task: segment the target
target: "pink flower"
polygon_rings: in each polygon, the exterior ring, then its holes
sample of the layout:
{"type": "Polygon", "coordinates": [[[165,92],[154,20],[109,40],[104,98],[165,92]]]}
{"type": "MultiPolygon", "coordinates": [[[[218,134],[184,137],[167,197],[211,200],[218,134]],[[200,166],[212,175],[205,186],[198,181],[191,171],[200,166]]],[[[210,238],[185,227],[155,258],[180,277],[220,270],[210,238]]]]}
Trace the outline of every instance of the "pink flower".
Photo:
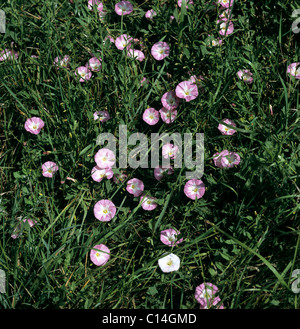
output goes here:
{"type": "Polygon", "coordinates": [[[219,46],[222,45],[223,42],[222,39],[218,38],[216,39],[214,39],[210,40],[209,46],[215,47],[219,45],[219,46]]]}
{"type": "Polygon", "coordinates": [[[94,158],[97,165],[100,169],[112,168],[115,163],[116,160],[114,152],[109,149],[105,148],[102,148],[95,154],[95,158],[94,158]]]}
{"type": "Polygon", "coordinates": [[[83,82],[84,82],[88,80],[92,77],[92,73],[87,67],[83,66],[79,67],[78,67],[75,72],[75,75],[79,75],[80,76],[80,80],[78,81],[83,82]]]}
{"type": "Polygon", "coordinates": [[[69,67],[69,65],[70,57],[66,55],[62,58],[59,56],[54,59],[53,65],[57,66],[58,68],[60,67],[65,68],[69,67]]]}
{"type": "Polygon", "coordinates": [[[160,115],[162,120],[166,123],[169,124],[173,122],[176,118],[177,114],[177,110],[170,110],[163,107],[163,108],[159,110],[160,115]]]}
{"type": "Polygon", "coordinates": [[[93,58],[89,59],[88,64],[87,62],[86,67],[92,71],[96,72],[100,71],[102,65],[100,61],[102,60],[100,58],[100,60],[96,57],[91,57],[93,58]]]}
{"type": "Polygon", "coordinates": [[[180,100],[176,95],[177,94],[173,91],[168,91],[162,96],[161,100],[163,107],[169,110],[172,110],[178,107],[179,106],[180,100]]]}
{"type": "Polygon", "coordinates": [[[165,42],[158,42],[154,44],[151,49],[151,53],[154,58],[159,61],[164,59],[165,57],[169,56],[170,50],[170,49],[169,45],[165,42]]]}
{"type": "Polygon", "coordinates": [[[218,3],[221,4],[222,7],[227,8],[231,7],[233,4],[234,0],[218,0],[218,3]]]}
{"type": "Polygon", "coordinates": [[[113,181],[117,184],[119,184],[125,181],[127,177],[128,176],[124,173],[120,173],[122,174],[115,174],[113,177],[113,181]]]}
{"type": "Polygon", "coordinates": [[[155,125],[159,120],[159,112],[153,108],[149,108],[145,110],[143,114],[143,119],[147,124],[151,125],[155,125]]]}
{"type": "Polygon", "coordinates": [[[104,222],[111,221],[114,216],[115,216],[116,212],[116,208],[113,202],[109,200],[101,200],[97,202],[94,207],[94,216],[100,221],[104,222]]]}
{"type": "Polygon", "coordinates": [[[136,178],[133,178],[127,182],[127,185],[126,190],[135,197],[137,197],[141,195],[144,190],[144,185],[142,181],[136,178]]]}
{"type": "Polygon", "coordinates": [[[232,22],[227,20],[228,19],[221,19],[216,23],[220,24],[220,30],[219,32],[222,36],[229,35],[234,31],[234,26],[232,22]]]}
{"type": "Polygon", "coordinates": [[[6,49],[5,49],[0,52],[0,61],[10,60],[14,60],[18,59],[18,53],[12,50],[6,49]]]}
{"type": "MultiPolygon", "coordinates": [[[[218,127],[219,131],[224,135],[232,135],[237,131],[233,129],[226,126],[222,124],[219,124],[218,127]]],[[[236,126],[235,122],[229,119],[225,119],[221,121],[229,125],[236,127],[236,126]]]]}
{"type": "Polygon", "coordinates": [[[252,79],[253,74],[248,70],[239,70],[237,73],[239,78],[245,82],[251,84],[253,81],[253,77],[252,79]]]}
{"type": "Polygon", "coordinates": [[[185,3],[186,4],[186,8],[189,9],[188,5],[193,5],[194,4],[192,0],[178,0],[178,6],[181,7],[182,3],[185,3]]]}
{"type": "Polygon", "coordinates": [[[108,247],[103,244],[99,244],[101,245],[95,245],[91,251],[90,252],[90,258],[93,263],[97,266],[100,266],[106,264],[110,257],[110,251],[108,247]],[[93,250],[96,249],[98,250],[93,250]]]}
{"type": "Polygon", "coordinates": [[[26,223],[27,222],[28,223],[30,227],[32,227],[38,222],[35,220],[29,219],[25,219],[22,221],[26,223]]]}
{"type": "Polygon", "coordinates": [[[101,182],[104,178],[111,179],[113,176],[113,172],[111,168],[108,168],[102,169],[97,166],[96,166],[92,169],[91,173],[92,179],[97,182],[101,182]]]}
{"type": "Polygon", "coordinates": [[[99,120],[100,122],[104,122],[109,120],[110,118],[109,112],[107,111],[98,111],[94,112],[94,120],[99,120]]]}
{"type": "Polygon", "coordinates": [[[240,162],[240,157],[237,153],[228,151],[229,150],[223,150],[221,153],[217,152],[217,153],[213,155],[214,165],[220,168],[231,168],[239,164],[240,162]]]}
{"type": "Polygon", "coordinates": [[[171,159],[175,159],[179,150],[178,146],[177,146],[173,144],[168,143],[168,144],[163,145],[162,150],[162,154],[165,159],[169,158],[171,159]]]}
{"type": "Polygon", "coordinates": [[[41,174],[45,177],[47,177],[52,178],[54,174],[58,169],[58,167],[56,163],[50,161],[46,161],[42,166],[43,173],[41,174]]]}
{"type": "Polygon", "coordinates": [[[123,16],[121,15],[126,15],[130,14],[133,10],[133,6],[132,5],[129,1],[119,1],[115,6],[115,11],[118,15],[123,16]]]}
{"type": "MultiPolygon", "coordinates": [[[[218,287],[208,282],[206,282],[196,287],[195,296],[195,298],[200,305],[201,310],[202,309],[207,309],[218,304],[221,300],[218,296],[215,296],[218,291],[218,287]]],[[[219,307],[220,309],[224,308],[223,305],[219,307]]]]}
{"type": "Polygon", "coordinates": [[[183,240],[183,238],[177,240],[177,235],[181,234],[180,233],[180,232],[174,229],[170,228],[171,229],[167,229],[160,232],[160,239],[162,243],[170,247],[172,247],[182,242],[183,240]]]}
{"type": "Polygon", "coordinates": [[[141,86],[145,86],[145,85],[149,84],[149,80],[147,80],[144,76],[140,82],[141,86]]]}
{"type": "Polygon", "coordinates": [[[171,166],[168,168],[164,168],[160,166],[154,169],[154,177],[159,181],[163,178],[165,174],[166,174],[170,175],[174,173],[174,170],[172,166],[171,166]]]}
{"type": "Polygon", "coordinates": [[[115,43],[116,47],[120,50],[122,50],[130,45],[130,44],[133,40],[134,39],[130,36],[126,34],[122,34],[122,35],[116,38],[115,43]]]}
{"type": "Polygon", "coordinates": [[[195,179],[191,179],[185,184],[184,188],[184,192],[187,197],[193,200],[202,198],[205,192],[205,184],[200,180],[195,179]]]}
{"type": "MultiPolygon", "coordinates": [[[[22,225],[20,222],[15,228],[13,231],[13,234],[11,234],[11,238],[15,239],[19,237],[21,234],[22,225]]],[[[32,227],[38,222],[36,220],[28,219],[23,219],[23,222],[25,223],[27,222],[31,228],[32,227]]],[[[18,218],[19,220],[21,219],[19,218],[18,218]]]]}
{"type": "Polygon", "coordinates": [[[99,7],[97,8],[102,7],[103,10],[103,5],[101,1],[99,0],[89,0],[88,3],[88,8],[89,10],[93,10],[93,6],[96,5],[99,7]]]}
{"type": "Polygon", "coordinates": [[[108,13],[107,11],[103,9],[103,4],[101,7],[101,3],[97,8],[99,17],[101,22],[103,17],[104,18],[107,14],[108,13]]]}
{"type": "Polygon", "coordinates": [[[128,52],[128,56],[134,58],[135,58],[139,61],[142,62],[145,58],[145,56],[143,52],[139,50],[131,49],[129,49],[128,52]]]}
{"type": "Polygon", "coordinates": [[[232,12],[231,9],[228,8],[228,9],[222,11],[222,12],[219,16],[219,18],[229,19],[230,18],[233,16],[231,12],[232,12]]]}
{"type": "Polygon", "coordinates": [[[172,23],[172,22],[175,18],[172,14],[170,17],[170,23],[172,23]]]}
{"type": "Polygon", "coordinates": [[[177,86],[175,90],[176,94],[177,97],[185,99],[188,102],[198,97],[198,90],[197,85],[193,83],[190,81],[184,81],[180,83],[177,86]]]}
{"type": "Polygon", "coordinates": [[[287,69],[287,73],[288,73],[293,76],[297,79],[300,79],[300,62],[296,62],[291,64],[290,64],[287,69]]]}
{"type": "Polygon", "coordinates": [[[140,198],[140,202],[142,202],[141,206],[142,206],[143,209],[149,211],[153,210],[157,207],[157,203],[154,201],[157,199],[146,195],[142,195],[140,198]]]}
{"type": "Polygon", "coordinates": [[[145,15],[146,18],[150,20],[152,20],[155,15],[156,17],[157,13],[152,9],[151,9],[147,11],[145,15]]]}
{"type": "Polygon", "coordinates": [[[36,135],[40,133],[41,129],[44,127],[44,123],[42,119],[38,117],[33,117],[28,119],[27,119],[24,126],[26,131],[30,132],[31,133],[36,135]]]}
{"type": "Polygon", "coordinates": [[[108,40],[112,43],[116,43],[115,42],[114,38],[109,35],[107,35],[103,40],[103,44],[105,44],[106,40],[108,40]]]}

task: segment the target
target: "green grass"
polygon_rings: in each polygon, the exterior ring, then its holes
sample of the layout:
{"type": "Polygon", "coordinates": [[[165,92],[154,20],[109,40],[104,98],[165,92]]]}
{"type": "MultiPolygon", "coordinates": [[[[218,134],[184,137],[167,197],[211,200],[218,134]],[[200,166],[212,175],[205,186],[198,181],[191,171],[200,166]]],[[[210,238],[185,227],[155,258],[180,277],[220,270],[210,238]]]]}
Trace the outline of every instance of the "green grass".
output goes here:
{"type": "Polygon", "coordinates": [[[134,309],[168,308],[198,309],[199,305],[194,298],[195,288],[203,282],[211,282],[219,287],[219,295],[226,309],[285,308],[299,308],[300,295],[291,292],[292,271],[300,267],[299,176],[299,81],[285,73],[289,64],[299,61],[299,36],[291,31],[293,9],[297,8],[296,1],[236,1],[233,10],[234,33],[226,37],[221,47],[207,47],[208,35],[219,36],[216,24],[219,11],[207,1],[196,1],[192,9],[186,10],[175,9],[176,1],[131,1],[135,8],[133,13],[122,18],[114,13],[114,1],[103,1],[109,12],[101,23],[96,12],[88,12],[86,0],[63,1],[11,0],[0,6],[6,13],[8,31],[0,36],[0,50],[13,46],[20,56],[16,62],[0,61],[0,266],[7,274],[6,294],[0,294],[0,308],[127,308],[134,309]],[[127,169],[128,177],[143,179],[146,190],[159,199],[159,207],[147,213],[125,189],[126,183],[118,186],[111,181],[93,182],[90,173],[94,165],[94,156],[100,147],[95,142],[100,132],[118,133],[119,123],[128,125],[128,134],[141,131],[150,137],[151,132],[205,133],[205,159],[203,180],[206,190],[204,197],[196,201],[189,200],[182,191],[186,180],[184,167],[160,182],[155,180],[152,169],[127,169]],[[175,123],[149,126],[142,120],[142,114],[147,107],[161,108],[161,96],[189,77],[188,71],[204,76],[203,91],[193,102],[181,102],[175,123]],[[109,34],[116,38],[123,32],[144,40],[145,60],[141,63],[129,58],[108,41],[103,45],[103,39],[109,34]],[[75,68],[84,64],[99,49],[103,69],[82,85],[74,77],[75,68]],[[117,207],[117,214],[111,222],[101,223],[93,215],[94,204],[101,199],[111,199],[117,207]],[[224,149],[238,152],[242,162],[236,167],[228,170],[215,167],[212,158],[213,154],[224,149]],[[170,250],[181,258],[180,271],[164,274],[158,266],[157,259],[170,250]],[[92,247],[102,242],[111,249],[111,258],[105,266],[97,267],[88,258],[92,247]],[[160,231],[173,226],[181,232],[184,242],[171,249],[160,242],[160,231]],[[168,42],[171,48],[170,56],[158,63],[149,52],[153,44],[161,40],[168,42]],[[24,131],[26,118],[40,116],[45,122],[45,128],[36,136],[24,131]],[[217,128],[223,118],[231,118],[238,125],[234,136],[222,136],[217,128]],[[20,218],[34,218],[38,223],[32,228],[22,225],[23,234],[15,240],[10,237],[20,218]],[[45,161],[54,161],[60,167],[53,180],[42,176],[41,166],[45,161]],[[254,83],[248,86],[238,79],[236,72],[241,69],[248,69],[253,73],[254,83]],[[70,68],[57,70],[53,65],[54,57],[70,55],[70,68]],[[108,110],[112,119],[102,124],[93,120],[95,110],[108,110]],[[152,8],[159,13],[151,23],[144,18],[145,11],[152,8]],[[151,82],[143,88],[138,84],[144,76],[151,82]],[[170,24],[169,15],[174,15],[176,19],[170,24]]]}

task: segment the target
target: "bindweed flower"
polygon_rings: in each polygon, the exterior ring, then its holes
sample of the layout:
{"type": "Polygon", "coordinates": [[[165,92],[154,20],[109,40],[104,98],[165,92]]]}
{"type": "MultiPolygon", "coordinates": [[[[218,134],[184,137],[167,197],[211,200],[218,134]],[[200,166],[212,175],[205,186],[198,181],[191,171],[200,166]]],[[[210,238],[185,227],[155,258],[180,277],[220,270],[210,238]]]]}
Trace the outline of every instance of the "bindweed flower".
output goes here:
{"type": "MultiPolygon", "coordinates": [[[[195,298],[200,305],[201,310],[202,309],[208,309],[216,305],[221,301],[220,297],[216,296],[215,296],[218,291],[218,287],[208,282],[206,282],[196,287],[195,296],[195,298]]],[[[222,305],[217,308],[223,309],[225,307],[222,305]]]]}
{"type": "Polygon", "coordinates": [[[91,70],[91,71],[96,72],[100,71],[102,65],[101,62],[101,58],[100,60],[96,57],[91,57],[93,58],[89,59],[88,63],[86,63],[86,67],[91,70]]]}
{"type": "Polygon", "coordinates": [[[113,181],[117,184],[123,183],[126,180],[127,176],[125,173],[120,173],[122,174],[115,174],[113,177],[113,181]]]}
{"type": "Polygon", "coordinates": [[[100,7],[102,7],[103,10],[103,5],[101,1],[99,0],[89,0],[88,3],[88,8],[89,10],[93,10],[93,6],[96,5],[97,5],[98,9],[100,7]]]}
{"type": "Polygon", "coordinates": [[[228,151],[229,150],[223,150],[223,151],[219,153],[219,152],[213,155],[214,165],[220,168],[232,168],[240,163],[240,157],[237,153],[228,151]]]}
{"type": "Polygon", "coordinates": [[[101,148],[95,155],[95,161],[98,167],[102,169],[108,168],[112,168],[115,163],[116,160],[114,152],[109,149],[105,148],[101,148]]]}
{"type": "Polygon", "coordinates": [[[288,73],[293,76],[297,79],[300,79],[300,62],[296,62],[291,64],[290,64],[287,69],[287,73],[288,73]]]}
{"type": "Polygon", "coordinates": [[[175,91],[177,97],[185,99],[188,103],[189,102],[193,100],[198,97],[198,90],[197,85],[190,81],[184,81],[180,83],[179,83],[176,88],[175,91]]]}
{"type": "Polygon", "coordinates": [[[118,15],[123,16],[121,15],[126,15],[130,14],[133,10],[133,6],[132,5],[129,1],[119,1],[115,6],[115,11],[118,15]]]}
{"type": "Polygon", "coordinates": [[[140,80],[140,85],[143,86],[145,86],[149,84],[149,80],[147,79],[145,78],[147,77],[143,77],[141,81],[140,80]]]}
{"type": "Polygon", "coordinates": [[[205,192],[205,184],[200,180],[195,179],[191,179],[185,184],[184,188],[184,192],[187,197],[193,200],[202,198],[205,192]]]}
{"type": "Polygon", "coordinates": [[[6,49],[5,49],[0,52],[0,61],[10,60],[14,60],[18,59],[18,53],[12,50],[6,49]]]}
{"type": "Polygon", "coordinates": [[[120,50],[124,50],[123,49],[128,47],[129,46],[132,41],[133,43],[133,38],[130,36],[126,34],[122,34],[122,35],[116,38],[115,43],[116,47],[120,50]]]}
{"type": "Polygon", "coordinates": [[[221,46],[223,43],[222,39],[220,38],[215,39],[211,38],[209,38],[207,42],[208,46],[211,47],[221,46]]]}
{"type": "MultiPolygon", "coordinates": [[[[19,237],[21,235],[22,223],[19,223],[15,228],[13,231],[12,235],[11,233],[11,238],[15,239],[19,237]]],[[[36,220],[28,219],[23,219],[24,224],[25,223],[29,223],[27,224],[29,225],[31,229],[37,222],[36,220]]],[[[20,216],[18,219],[21,220],[20,216]]]]}
{"type": "MultiPolygon", "coordinates": [[[[219,131],[224,135],[232,135],[237,131],[233,129],[226,126],[222,124],[219,124],[218,127],[219,131]]],[[[236,126],[235,122],[229,119],[223,119],[222,122],[224,122],[226,124],[236,127],[236,126]]]]}
{"type": "Polygon", "coordinates": [[[91,176],[93,180],[97,182],[101,182],[104,178],[111,179],[113,176],[113,172],[111,168],[108,168],[102,169],[97,166],[94,166],[91,172],[91,176]]]}
{"type": "Polygon", "coordinates": [[[136,178],[133,178],[127,182],[127,185],[126,190],[135,197],[137,197],[141,195],[144,190],[144,185],[142,181],[136,178]]]}
{"type": "Polygon", "coordinates": [[[101,266],[105,264],[106,264],[110,257],[110,252],[109,248],[105,245],[103,244],[99,244],[101,245],[95,245],[91,251],[90,252],[90,258],[93,263],[97,266],[101,266]],[[98,250],[93,250],[96,249],[98,250]]]}
{"type": "Polygon", "coordinates": [[[154,169],[154,177],[159,181],[163,178],[165,174],[166,174],[170,175],[174,173],[174,170],[172,166],[168,167],[170,168],[165,168],[160,166],[154,169]]]}
{"type": "Polygon", "coordinates": [[[149,108],[145,110],[143,114],[143,119],[147,124],[151,125],[155,125],[159,120],[159,112],[153,108],[149,108]]]}
{"type": "Polygon", "coordinates": [[[115,41],[113,37],[109,35],[107,35],[103,40],[103,44],[105,44],[106,40],[108,40],[112,43],[115,43],[115,41]]]}
{"type": "Polygon", "coordinates": [[[188,5],[192,5],[194,4],[192,0],[178,0],[178,2],[177,2],[179,7],[181,8],[182,4],[185,4],[186,5],[186,9],[189,9],[188,5]]]}
{"type": "Polygon", "coordinates": [[[232,12],[231,9],[228,8],[228,9],[223,10],[221,14],[220,13],[219,18],[223,19],[227,19],[232,18],[233,14],[232,16],[232,12]]]}
{"type": "Polygon", "coordinates": [[[127,54],[128,54],[129,57],[134,58],[141,62],[145,59],[145,56],[143,52],[139,50],[133,49],[129,49],[127,54]]]}
{"type": "Polygon", "coordinates": [[[53,64],[54,65],[58,67],[56,68],[65,68],[69,67],[70,57],[66,55],[62,58],[60,56],[56,57],[55,58],[53,64]]]}
{"type": "Polygon", "coordinates": [[[166,123],[169,124],[173,122],[176,118],[177,114],[177,110],[176,109],[172,110],[167,109],[163,107],[163,108],[159,110],[160,115],[162,120],[166,123]]]}
{"type": "Polygon", "coordinates": [[[82,67],[78,67],[75,72],[75,75],[79,75],[80,76],[80,80],[78,81],[82,82],[85,82],[89,80],[92,76],[92,72],[86,67],[84,66],[80,66],[82,67]]]}
{"type": "Polygon", "coordinates": [[[142,195],[140,198],[140,202],[142,202],[141,206],[142,206],[143,209],[149,211],[153,210],[157,207],[156,198],[150,197],[152,196],[142,195]]]}
{"type": "Polygon", "coordinates": [[[42,175],[45,177],[52,178],[55,173],[59,169],[56,163],[50,161],[46,161],[42,166],[42,171],[43,171],[42,175]]]}
{"type": "Polygon", "coordinates": [[[228,19],[221,19],[216,23],[220,24],[220,27],[219,34],[223,35],[221,36],[230,35],[234,30],[234,26],[232,22],[227,20],[228,19]]]}
{"type": "Polygon", "coordinates": [[[162,150],[162,154],[165,159],[170,158],[170,159],[174,159],[176,158],[179,151],[179,147],[173,144],[169,143],[164,145],[163,144],[162,150]]]}
{"type": "Polygon", "coordinates": [[[26,131],[30,132],[31,133],[36,135],[40,133],[41,129],[44,127],[44,123],[42,119],[38,117],[33,117],[28,119],[27,119],[24,126],[26,131]]]}
{"type": "Polygon", "coordinates": [[[170,228],[171,229],[162,230],[160,233],[160,239],[162,243],[170,247],[172,247],[182,242],[183,240],[183,238],[182,238],[178,240],[177,237],[180,233],[180,232],[174,229],[170,228]]]}
{"type": "Polygon", "coordinates": [[[147,11],[145,15],[146,18],[150,20],[153,20],[153,17],[157,15],[157,13],[152,9],[151,9],[147,11]]]}
{"type": "Polygon", "coordinates": [[[170,253],[170,254],[158,260],[158,264],[161,270],[165,273],[173,272],[178,270],[180,266],[180,258],[176,255],[172,253],[170,253]]]}
{"type": "Polygon", "coordinates": [[[249,84],[251,84],[253,81],[253,77],[252,79],[253,74],[248,70],[239,70],[237,73],[238,77],[245,82],[249,84]]]}
{"type": "Polygon", "coordinates": [[[161,99],[161,100],[163,107],[169,110],[172,110],[178,107],[180,102],[180,99],[177,97],[175,92],[173,91],[169,91],[165,93],[164,94],[161,99]]]}
{"type": "Polygon", "coordinates": [[[107,111],[97,111],[95,112],[94,112],[93,116],[95,121],[98,120],[101,122],[105,122],[109,120],[110,118],[109,112],[107,111]]]}
{"type": "Polygon", "coordinates": [[[164,59],[165,57],[169,56],[170,52],[170,48],[168,44],[165,42],[158,42],[154,44],[151,49],[151,53],[154,58],[159,61],[164,59]]]}
{"type": "Polygon", "coordinates": [[[101,22],[102,20],[105,16],[106,16],[108,12],[105,10],[104,10],[103,6],[99,5],[97,9],[98,10],[98,14],[100,19],[101,22]]]}
{"type": "Polygon", "coordinates": [[[218,5],[219,3],[222,7],[227,8],[231,7],[233,4],[234,0],[218,0],[218,5]]]}
{"type": "Polygon", "coordinates": [[[106,222],[111,221],[114,217],[116,213],[116,208],[113,202],[109,200],[101,200],[97,202],[94,207],[94,215],[99,221],[106,222]]]}

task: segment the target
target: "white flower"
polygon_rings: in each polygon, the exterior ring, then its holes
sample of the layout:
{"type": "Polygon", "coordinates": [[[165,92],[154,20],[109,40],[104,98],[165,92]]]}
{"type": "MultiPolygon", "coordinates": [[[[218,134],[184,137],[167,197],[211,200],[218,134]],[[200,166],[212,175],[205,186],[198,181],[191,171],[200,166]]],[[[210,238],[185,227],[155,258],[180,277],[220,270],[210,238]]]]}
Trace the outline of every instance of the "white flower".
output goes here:
{"type": "Polygon", "coordinates": [[[180,258],[176,255],[171,253],[171,254],[168,255],[158,260],[158,264],[162,271],[165,273],[173,272],[178,270],[180,266],[180,258]]]}

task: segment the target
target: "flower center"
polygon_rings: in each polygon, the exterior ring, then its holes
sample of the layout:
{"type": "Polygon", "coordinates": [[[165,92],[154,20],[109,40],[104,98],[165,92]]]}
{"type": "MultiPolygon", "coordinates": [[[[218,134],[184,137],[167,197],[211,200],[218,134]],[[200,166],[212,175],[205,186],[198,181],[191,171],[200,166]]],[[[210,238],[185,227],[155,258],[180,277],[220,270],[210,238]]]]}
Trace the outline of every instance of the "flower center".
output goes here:
{"type": "Polygon", "coordinates": [[[160,49],[158,52],[160,53],[158,54],[163,54],[164,53],[164,49],[160,49]]]}
{"type": "Polygon", "coordinates": [[[106,210],[105,208],[103,211],[104,214],[107,214],[108,212],[107,208],[106,210]]]}
{"type": "Polygon", "coordinates": [[[169,260],[167,263],[168,266],[171,266],[173,264],[172,260],[169,260]]]}
{"type": "Polygon", "coordinates": [[[154,119],[154,115],[152,114],[150,114],[149,117],[150,120],[153,120],[154,119]]]}
{"type": "Polygon", "coordinates": [[[37,129],[37,125],[33,125],[32,129],[36,130],[37,129]]]}

